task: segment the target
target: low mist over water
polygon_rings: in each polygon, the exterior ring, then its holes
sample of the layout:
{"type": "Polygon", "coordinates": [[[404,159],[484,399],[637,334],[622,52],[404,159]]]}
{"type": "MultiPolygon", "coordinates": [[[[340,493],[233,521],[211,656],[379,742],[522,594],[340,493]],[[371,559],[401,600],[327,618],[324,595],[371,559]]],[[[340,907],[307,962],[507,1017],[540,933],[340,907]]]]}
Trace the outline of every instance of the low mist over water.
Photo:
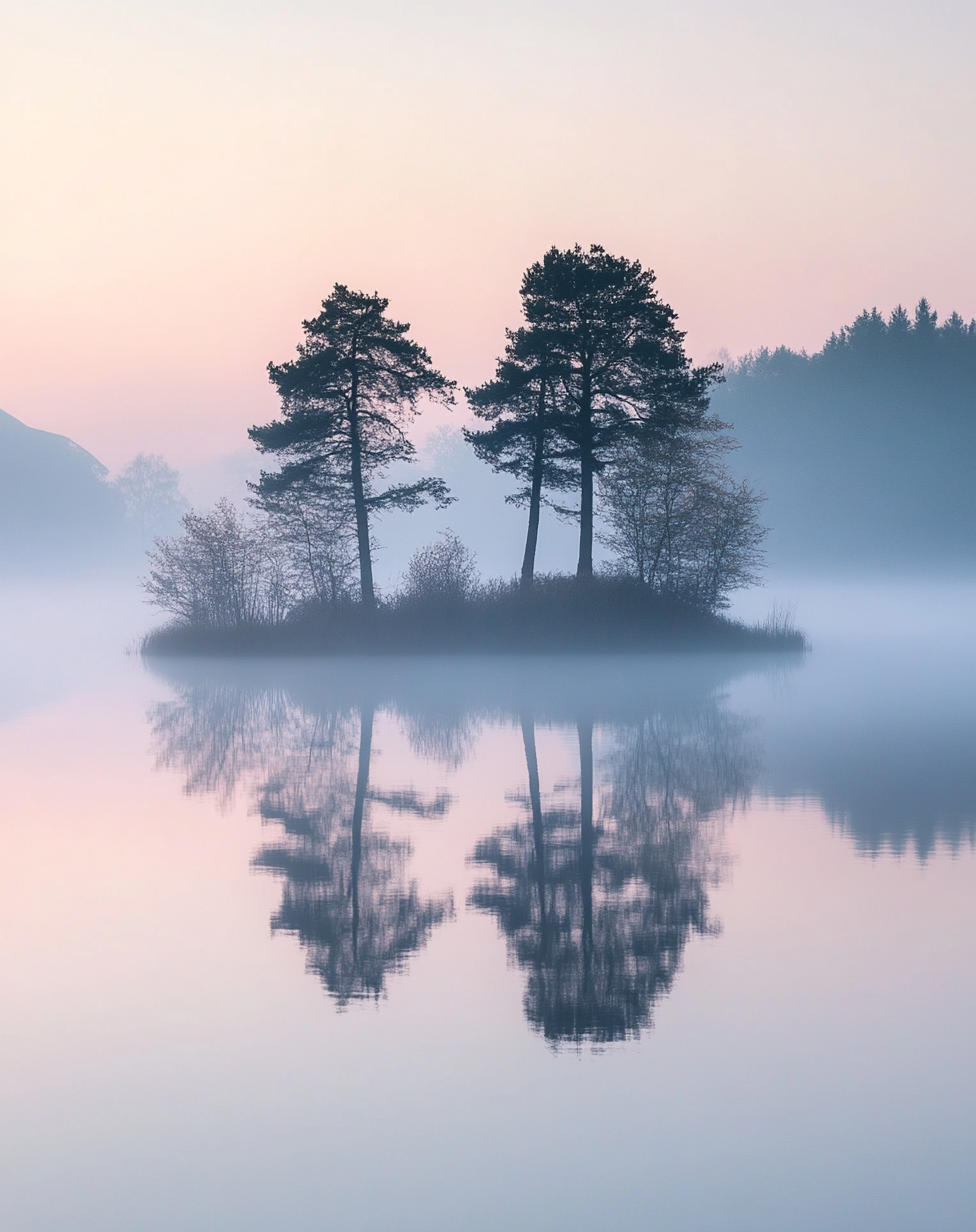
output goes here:
{"type": "Polygon", "coordinates": [[[976,672],[967,645],[976,592],[962,585],[925,596],[901,586],[902,612],[914,597],[913,636],[881,623],[896,590],[835,588],[806,623],[814,651],[793,656],[713,655],[146,662],[118,651],[146,622],[133,593],[120,591],[108,620],[98,591],[21,589],[7,610],[0,756],[5,787],[1,970],[5,993],[2,1223],[9,1228],[263,1230],[270,1226],[434,1229],[548,1226],[578,1229],[653,1219],[672,1229],[967,1228],[975,1200],[969,1159],[976,1141],[969,1043],[973,1027],[976,672]]]}

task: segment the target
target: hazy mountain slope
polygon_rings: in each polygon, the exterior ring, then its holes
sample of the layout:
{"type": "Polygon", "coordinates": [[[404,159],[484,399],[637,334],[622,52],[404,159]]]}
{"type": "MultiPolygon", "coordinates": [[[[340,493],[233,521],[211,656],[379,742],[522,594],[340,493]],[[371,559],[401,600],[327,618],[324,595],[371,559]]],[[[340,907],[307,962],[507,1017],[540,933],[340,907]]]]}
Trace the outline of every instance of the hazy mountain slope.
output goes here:
{"type": "Polygon", "coordinates": [[[0,410],[0,571],[26,573],[83,568],[107,561],[118,551],[123,536],[124,510],[118,493],[103,481],[107,471],[96,458],[64,436],[34,429],[0,410]]]}

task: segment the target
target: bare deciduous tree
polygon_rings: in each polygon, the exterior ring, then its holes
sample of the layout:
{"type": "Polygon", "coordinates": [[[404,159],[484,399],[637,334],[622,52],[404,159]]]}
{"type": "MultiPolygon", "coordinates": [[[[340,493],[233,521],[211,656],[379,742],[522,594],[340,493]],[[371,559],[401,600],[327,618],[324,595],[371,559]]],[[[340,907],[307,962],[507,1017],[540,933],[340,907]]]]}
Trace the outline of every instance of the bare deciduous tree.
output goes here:
{"type": "Polygon", "coordinates": [[[148,540],[173,529],[181,516],[188,508],[188,503],[180,490],[180,474],[161,455],[139,453],[120,471],[113,483],[124,500],[127,516],[148,540]]]}
{"type": "Polygon", "coordinates": [[[155,549],[149,554],[150,574],[142,583],[152,602],[192,625],[213,627],[229,627],[251,623],[281,621],[301,595],[288,556],[280,551],[267,521],[246,521],[230,502],[223,498],[209,514],[186,513],[181,520],[183,535],[156,541],[155,549]]]}
{"type": "Polygon", "coordinates": [[[274,486],[271,476],[264,476],[263,484],[250,485],[256,496],[252,503],[267,515],[269,527],[281,550],[289,559],[297,587],[302,597],[333,604],[350,597],[358,568],[358,548],[354,515],[347,495],[338,480],[320,470],[301,485],[274,486]]]}
{"type": "Polygon", "coordinates": [[[725,435],[696,436],[682,433],[663,435],[647,432],[622,444],[613,462],[600,478],[601,505],[607,527],[599,538],[615,555],[618,568],[660,593],[675,595],[710,611],[727,607],[729,592],[756,583],[763,558],[761,545],[766,533],[758,517],[763,498],[744,482],[734,482],[722,462],[722,455],[735,446],[725,435]]]}

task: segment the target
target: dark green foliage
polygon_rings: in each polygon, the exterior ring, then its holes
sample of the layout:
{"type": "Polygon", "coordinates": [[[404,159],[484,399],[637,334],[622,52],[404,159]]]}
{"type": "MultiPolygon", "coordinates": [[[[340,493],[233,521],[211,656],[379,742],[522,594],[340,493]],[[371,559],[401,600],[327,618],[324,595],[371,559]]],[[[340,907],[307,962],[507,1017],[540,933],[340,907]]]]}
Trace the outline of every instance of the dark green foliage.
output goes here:
{"type": "Polygon", "coordinates": [[[525,481],[525,486],[507,498],[512,503],[528,506],[529,513],[525,549],[520,577],[524,586],[533,581],[543,490],[562,490],[576,486],[574,470],[561,456],[559,392],[550,345],[544,329],[509,331],[504,357],[498,360],[495,378],[479,387],[464,391],[476,416],[492,425],[480,431],[462,430],[478,457],[500,472],[512,474],[525,481]]]}
{"type": "Polygon", "coordinates": [[[276,474],[263,474],[255,490],[259,501],[279,497],[284,490],[297,491],[338,483],[348,493],[356,524],[362,598],[368,609],[375,605],[371,557],[370,514],[387,508],[412,509],[431,498],[443,505],[450,500],[442,480],[429,478],[376,491],[376,483],[390,464],[412,460],[416,453],[405,429],[418,412],[421,397],[453,401],[453,384],[435,370],[425,349],[406,337],[410,326],[387,318],[388,301],[380,296],[354,292],[337,283],[318,317],[302,323],[305,336],[296,359],[268,369],[282,401],[282,417],[266,425],[252,427],[248,434],[262,452],[278,454],[283,464],[276,474]]]}
{"type": "Polygon", "coordinates": [[[886,319],[877,308],[862,311],[851,324],[832,334],[820,351],[811,356],[782,346],[772,351],[764,349],[741,360],[733,369],[735,374],[776,379],[786,376],[805,379],[808,384],[861,387],[864,392],[904,395],[907,389],[931,398],[952,395],[972,398],[976,389],[976,319],[967,323],[954,311],[942,325],[926,299],[920,299],[912,319],[900,304],[886,319]]]}
{"type": "Polygon", "coordinates": [[[553,248],[524,275],[521,292],[527,327],[545,338],[549,366],[559,392],[559,433],[563,442],[562,456],[576,468],[580,495],[580,546],[577,577],[593,576],[594,479],[607,464],[620,442],[639,426],[664,434],[719,426],[708,414],[708,390],[721,373],[718,365],[693,369],[686,355],[674,311],[657,297],[654,272],[643,268],[640,262],[613,256],[596,244],[585,252],[579,245],[566,251],[553,248]]]}
{"type": "MultiPolygon", "coordinates": [[[[377,491],[377,481],[388,467],[416,456],[406,431],[422,397],[453,401],[453,384],[432,367],[427,352],[406,337],[408,326],[387,319],[387,301],[337,285],[316,319],[304,322],[305,339],[295,360],[268,368],[282,400],[282,418],[249,431],[260,450],[278,455],[281,467],[252,486],[270,532],[289,552],[285,582],[301,595],[276,634],[241,628],[234,643],[342,651],[639,649],[667,645],[770,643],[770,638],[715,617],[729,590],[754,580],[759,538],[751,489],[727,482],[717,457],[728,446],[720,419],[709,413],[709,388],[721,378],[719,365],[691,368],[673,310],[656,296],[654,272],[596,246],[551,251],[525,272],[521,292],[526,325],[511,332],[493,380],[465,393],[485,428],[464,433],[480,459],[524,482],[508,499],[530,507],[520,586],[478,586],[473,557],[452,533],[413,556],[406,589],[390,603],[378,604],[372,577],[370,515],[385,508],[411,509],[428,499],[449,503],[444,481],[430,478],[377,491]],[[580,519],[580,543],[576,580],[548,578],[538,595],[531,594],[543,493],[577,488],[579,508],[558,511],[580,519]],[[635,577],[593,579],[594,487],[600,475],[620,566],[635,577]],[[661,569],[657,512],[661,491],[669,511],[663,535],[668,541],[667,568],[661,569]],[[354,604],[348,588],[353,524],[362,603],[354,604]]],[[[185,630],[163,633],[160,645],[194,641],[185,630]]]]}
{"type": "Polygon", "coordinates": [[[675,714],[658,713],[616,730],[617,747],[595,776],[592,722],[577,722],[580,757],[580,791],[577,809],[563,790],[545,802],[541,792],[534,722],[521,718],[530,794],[519,798],[527,816],[478,842],[472,860],[482,875],[469,896],[469,906],[493,914],[507,939],[510,958],[525,977],[524,1009],[529,1023],[553,1043],[604,1043],[636,1037],[651,1026],[654,1004],[670,991],[690,936],[718,932],[709,915],[708,891],[717,874],[715,815],[747,796],[759,762],[747,726],[712,703],[675,714]]]}

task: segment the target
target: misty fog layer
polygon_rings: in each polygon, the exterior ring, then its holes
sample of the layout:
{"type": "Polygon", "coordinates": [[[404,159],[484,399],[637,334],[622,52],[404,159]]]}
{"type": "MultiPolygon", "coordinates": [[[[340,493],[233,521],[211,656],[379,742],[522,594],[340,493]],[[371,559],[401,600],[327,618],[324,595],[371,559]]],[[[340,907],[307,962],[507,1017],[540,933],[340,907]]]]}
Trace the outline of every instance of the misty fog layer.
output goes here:
{"type": "Polygon", "coordinates": [[[324,1211],[342,1227],[485,1230],[529,1221],[581,1230],[654,1209],[664,1225],[769,1231],[926,1225],[961,1232],[973,1207],[973,1021],[976,675],[968,649],[973,589],[827,589],[805,604],[814,651],[793,656],[701,655],[159,661],[118,652],[151,618],[131,589],[22,586],[5,594],[0,651],[4,866],[0,876],[0,972],[5,992],[0,1139],[11,1170],[0,1199],[3,1226],[106,1232],[320,1227],[324,1211]]]}
{"type": "Polygon", "coordinates": [[[976,490],[972,481],[976,462],[976,325],[953,312],[942,321],[924,298],[911,316],[901,306],[887,315],[867,310],[832,336],[813,356],[780,347],[761,351],[732,365],[713,402],[718,414],[733,423],[741,447],[735,458],[736,469],[756,480],[769,496],[763,516],[772,528],[768,552],[773,568],[824,573],[964,572],[971,575],[976,562],[976,490]]]}

